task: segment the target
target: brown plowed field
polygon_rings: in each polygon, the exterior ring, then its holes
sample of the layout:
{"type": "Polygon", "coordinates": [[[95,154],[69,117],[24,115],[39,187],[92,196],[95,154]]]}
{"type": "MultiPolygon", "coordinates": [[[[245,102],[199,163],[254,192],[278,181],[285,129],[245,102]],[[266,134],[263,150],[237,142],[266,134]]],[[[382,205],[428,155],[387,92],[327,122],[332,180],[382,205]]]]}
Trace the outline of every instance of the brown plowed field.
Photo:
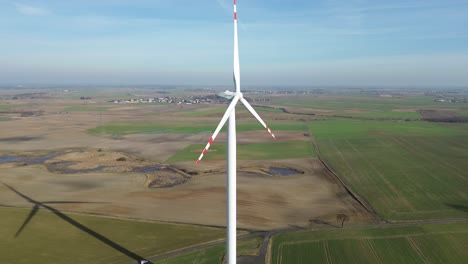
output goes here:
{"type": "MultiPolygon", "coordinates": [[[[28,165],[17,163],[0,164],[0,180],[41,201],[86,201],[102,203],[74,204],[57,204],[57,209],[71,211],[143,219],[221,226],[225,225],[225,162],[205,163],[197,167],[191,162],[163,165],[170,168],[160,175],[156,172],[139,172],[136,167],[157,165],[190,144],[205,143],[206,135],[160,134],[148,135],[129,135],[118,137],[89,135],[85,131],[102,123],[139,119],[158,123],[158,116],[147,117],[154,109],[140,110],[133,117],[129,112],[113,109],[110,114],[100,116],[96,113],[77,113],[61,114],[45,108],[42,116],[19,117],[15,120],[2,123],[0,134],[0,148],[4,154],[31,155],[59,152],[58,156],[42,164],[28,165]],[[50,170],[50,164],[56,162],[71,162],[66,168],[75,170],[92,169],[98,166],[110,166],[100,171],[81,173],[63,173],[59,170],[50,170]],[[150,188],[152,182],[165,183],[165,178],[174,176],[176,184],[169,188],[150,188]],[[184,170],[194,175],[185,174],[184,170]]],[[[373,222],[372,218],[321,165],[317,159],[309,159],[239,162],[238,183],[238,222],[240,228],[267,229],[295,226],[306,226],[315,219],[335,224],[336,213],[345,213],[351,216],[350,222],[373,222]],[[270,176],[264,172],[270,167],[293,168],[304,173],[290,176],[270,176]]],[[[26,207],[31,206],[21,198],[0,185],[0,200],[3,205],[26,207]]],[[[259,131],[239,133],[242,143],[257,142],[259,131]]],[[[276,134],[280,138],[308,140],[301,132],[280,132],[276,134]]],[[[224,141],[222,134],[218,140],[224,141]]],[[[168,109],[158,108],[162,112],[168,109]]]]}

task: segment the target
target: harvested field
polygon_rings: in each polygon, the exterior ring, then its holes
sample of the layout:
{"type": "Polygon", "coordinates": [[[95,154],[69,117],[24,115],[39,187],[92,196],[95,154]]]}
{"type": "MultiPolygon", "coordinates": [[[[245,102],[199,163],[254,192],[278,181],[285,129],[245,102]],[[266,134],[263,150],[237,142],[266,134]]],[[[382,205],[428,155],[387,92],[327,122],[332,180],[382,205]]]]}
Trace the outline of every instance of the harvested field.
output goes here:
{"type": "MultiPolygon", "coordinates": [[[[52,153],[59,153],[43,161],[34,163],[8,162],[1,165],[0,177],[7,183],[23,190],[41,200],[66,200],[101,201],[107,204],[59,204],[56,208],[68,211],[144,219],[221,226],[225,226],[225,165],[223,161],[214,161],[195,167],[194,160],[165,165],[161,163],[191,144],[206,142],[208,134],[196,134],[186,129],[185,117],[170,116],[162,117],[153,113],[156,109],[160,112],[179,110],[172,106],[137,107],[133,106],[110,106],[106,111],[86,112],[102,106],[80,107],[69,113],[63,113],[64,104],[40,107],[44,115],[19,118],[3,128],[0,137],[0,148],[3,156],[30,156],[38,157],[52,153]],[[136,128],[138,133],[147,129],[165,129],[172,125],[182,133],[131,134],[126,132],[114,135],[105,124],[125,124],[117,129],[128,131],[136,128]],[[96,129],[97,135],[86,133],[91,129],[96,129]]],[[[266,161],[257,162],[246,160],[239,163],[240,171],[238,177],[239,228],[267,229],[293,226],[308,226],[310,218],[333,219],[337,213],[347,212],[355,222],[372,222],[373,218],[347,194],[346,190],[332,177],[324,172],[324,167],[313,157],[307,129],[304,123],[292,120],[273,122],[272,126],[281,145],[274,162],[266,161]],[[298,159],[281,159],[280,150],[290,143],[307,147],[298,159]],[[281,177],[265,173],[271,168],[290,168],[304,173],[281,177]]],[[[256,147],[275,143],[259,124],[250,119],[240,123],[239,143],[256,147]]],[[[31,206],[3,188],[0,192],[0,199],[6,205],[22,207],[31,206]]],[[[209,124],[218,122],[217,118],[199,118],[191,123],[209,120],[207,128],[198,127],[204,131],[213,129],[209,124]]],[[[225,133],[220,133],[219,142],[225,141],[225,133]]]]}
{"type": "Polygon", "coordinates": [[[127,135],[123,137],[105,136],[94,136],[86,134],[86,130],[96,127],[101,122],[125,118],[127,117],[119,115],[105,115],[101,116],[77,112],[76,113],[66,114],[49,113],[40,117],[30,117],[9,121],[7,126],[2,127],[2,131],[0,135],[0,146],[3,152],[47,151],[52,151],[79,148],[96,148],[119,150],[124,150],[130,153],[136,153],[140,156],[146,157],[156,161],[161,161],[165,160],[176,152],[184,148],[186,145],[198,142],[202,136],[190,134],[180,135],[127,135]]]}
{"type": "MultiPolygon", "coordinates": [[[[238,160],[262,160],[285,159],[312,157],[316,156],[310,141],[271,141],[267,143],[261,143],[239,144],[237,145],[238,160]]],[[[168,160],[169,162],[190,161],[196,160],[205,146],[204,144],[193,144],[173,156],[168,160]]],[[[208,151],[208,154],[204,156],[204,161],[225,160],[226,144],[220,143],[212,144],[212,145],[208,151]]]]}
{"type": "MultiPolygon", "coordinates": [[[[186,164],[177,165],[180,169],[165,167],[153,172],[141,173],[135,168],[125,173],[113,171],[109,167],[100,172],[86,172],[67,174],[46,171],[43,165],[35,165],[3,168],[1,174],[3,181],[13,186],[21,186],[23,190],[44,200],[77,200],[88,201],[97,199],[107,204],[70,204],[56,205],[60,210],[146,219],[220,226],[225,225],[225,174],[222,163],[210,168],[208,172],[197,172],[192,175],[182,172],[190,170],[193,166],[186,164]],[[43,193],[44,188],[49,192],[43,193]]],[[[238,174],[238,215],[239,227],[245,228],[264,229],[286,227],[290,225],[307,226],[311,218],[333,219],[338,211],[353,215],[353,221],[369,222],[373,219],[359,206],[333,178],[323,174],[323,169],[315,159],[263,162],[263,168],[278,167],[298,168],[303,174],[291,175],[287,177],[271,177],[253,162],[243,163],[238,174]]],[[[23,200],[10,192],[1,189],[0,198],[4,203],[12,206],[27,207],[23,200]]],[[[82,160],[84,151],[77,154],[71,153],[51,159],[46,164],[65,158],[69,160],[82,160]]],[[[76,169],[85,169],[86,162],[76,164],[76,169]]],[[[141,169],[144,162],[137,162],[141,169]]],[[[122,155],[112,155],[112,159],[122,155]]],[[[127,156],[130,163],[132,157],[127,156]]]]}
{"type": "Polygon", "coordinates": [[[422,116],[424,120],[432,122],[441,122],[460,123],[468,123],[468,117],[461,115],[458,113],[453,111],[445,110],[420,110],[419,112],[422,116]]]}

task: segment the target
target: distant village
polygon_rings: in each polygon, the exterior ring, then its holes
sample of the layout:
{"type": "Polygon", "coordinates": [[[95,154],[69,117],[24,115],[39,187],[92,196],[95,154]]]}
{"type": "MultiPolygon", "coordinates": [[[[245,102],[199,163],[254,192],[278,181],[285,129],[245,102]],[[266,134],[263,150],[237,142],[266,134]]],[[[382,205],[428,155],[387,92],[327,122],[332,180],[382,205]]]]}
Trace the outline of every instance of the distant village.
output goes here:
{"type": "Polygon", "coordinates": [[[440,98],[434,99],[434,102],[449,103],[461,103],[459,102],[467,103],[467,101],[466,96],[465,98],[461,100],[456,98],[440,98]]]}
{"type": "Polygon", "coordinates": [[[184,104],[188,105],[195,104],[206,104],[226,102],[226,99],[213,95],[208,96],[199,96],[187,98],[181,98],[165,96],[163,97],[152,97],[142,98],[120,99],[115,99],[108,101],[116,104],[124,104],[147,103],[157,103],[178,104],[176,105],[184,104]]]}

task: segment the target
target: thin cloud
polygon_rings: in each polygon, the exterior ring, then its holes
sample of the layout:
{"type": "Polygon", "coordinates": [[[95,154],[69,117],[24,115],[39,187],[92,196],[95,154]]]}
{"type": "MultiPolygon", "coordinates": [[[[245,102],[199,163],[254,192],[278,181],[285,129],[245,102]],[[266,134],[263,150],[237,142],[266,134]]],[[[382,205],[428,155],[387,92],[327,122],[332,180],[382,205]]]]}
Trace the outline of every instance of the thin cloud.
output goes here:
{"type": "Polygon", "coordinates": [[[15,4],[17,12],[24,15],[40,16],[47,15],[50,13],[49,11],[43,8],[31,6],[32,5],[20,4],[15,4]]]}
{"type": "Polygon", "coordinates": [[[225,10],[226,13],[228,13],[232,12],[232,8],[230,4],[229,6],[225,0],[216,0],[220,7],[225,10]]]}

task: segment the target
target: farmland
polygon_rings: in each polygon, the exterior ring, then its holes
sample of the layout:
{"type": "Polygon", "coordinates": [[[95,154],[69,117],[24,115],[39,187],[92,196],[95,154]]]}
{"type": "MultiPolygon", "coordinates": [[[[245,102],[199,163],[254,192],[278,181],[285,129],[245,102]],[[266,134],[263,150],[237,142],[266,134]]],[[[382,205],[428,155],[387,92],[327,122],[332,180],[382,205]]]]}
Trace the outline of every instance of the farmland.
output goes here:
{"type": "Polygon", "coordinates": [[[79,112],[96,111],[105,111],[109,108],[103,107],[98,107],[80,106],[68,106],[63,109],[64,112],[79,112]]]}
{"type": "MultiPolygon", "coordinates": [[[[199,250],[185,254],[175,257],[156,262],[158,264],[171,264],[208,263],[220,263],[223,256],[225,252],[225,245],[218,245],[210,248],[199,250]]],[[[255,256],[259,254],[260,246],[263,240],[261,237],[253,237],[250,238],[238,240],[237,245],[237,250],[239,255],[250,256],[255,256]]]]}
{"type": "Polygon", "coordinates": [[[343,180],[354,190],[364,198],[384,219],[394,221],[428,219],[462,217],[467,217],[467,212],[458,208],[465,205],[468,198],[466,191],[468,180],[468,165],[466,161],[468,157],[468,125],[442,124],[411,122],[387,122],[331,120],[325,121],[310,122],[310,126],[316,139],[320,155],[343,180]]]}
{"type": "Polygon", "coordinates": [[[10,104],[6,105],[0,105],[0,111],[3,111],[15,108],[16,107],[18,107],[18,105],[10,104]]]}
{"type": "MultiPolygon", "coordinates": [[[[419,221],[437,221],[462,220],[467,218],[468,124],[461,119],[459,123],[427,122],[427,117],[466,116],[466,103],[434,102],[434,96],[417,95],[381,97],[373,93],[331,91],[317,95],[246,92],[246,96],[275,134],[274,140],[241,104],[236,110],[237,126],[238,172],[237,178],[238,202],[237,213],[238,227],[254,231],[263,231],[262,235],[239,240],[239,254],[256,255],[265,233],[276,234],[271,252],[274,263],[348,263],[352,261],[363,263],[462,263],[467,257],[459,252],[467,246],[466,223],[440,224],[414,224],[419,221]],[[337,229],[336,214],[347,214],[350,218],[343,229],[337,229]],[[289,230],[328,229],[293,233],[289,230]],[[275,171],[288,171],[284,175],[275,171]]],[[[168,95],[189,98],[213,94],[205,90],[194,91],[121,88],[114,90],[56,90],[41,99],[0,100],[2,128],[0,138],[0,176],[4,182],[42,201],[84,201],[84,204],[53,204],[65,216],[41,209],[16,239],[15,234],[30,212],[31,203],[0,185],[0,199],[6,207],[0,207],[0,235],[7,238],[0,246],[0,261],[21,263],[40,262],[93,263],[129,263],[136,256],[153,256],[157,263],[218,263],[225,251],[223,243],[187,251],[180,249],[223,238],[225,221],[226,127],[222,130],[198,166],[195,162],[225,110],[227,104],[217,101],[199,104],[110,103],[116,98],[158,97],[168,95]],[[44,156],[50,157],[39,163],[29,162],[44,156]],[[218,226],[222,229],[200,226],[218,226]]]]}
{"type": "MultiPolygon", "coordinates": [[[[279,141],[281,142],[261,143],[255,143],[238,145],[237,150],[239,156],[239,160],[260,160],[283,159],[314,157],[315,153],[310,142],[298,141],[279,141]]],[[[189,146],[180,152],[171,157],[168,161],[170,162],[185,161],[192,161],[197,159],[205,145],[201,144],[195,144],[189,146]]],[[[225,159],[226,148],[226,144],[222,143],[217,143],[211,147],[206,156],[206,160],[221,160],[225,159]]]]}
{"type": "Polygon", "coordinates": [[[450,108],[457,108],[460,106],[456,104],[442,104],[434,102],[432,97],[427,96],[419,96],[385,97],[377,97],[370,95],[366,95],[356,96],[356,93],[347,93],[349,94],[327,95],[316,96],[308,95],[281,97],[276,98],[270,105],[300,108],[307,108],[321,110],[331,110],[335,111],[340,110],[357,110],[380,111],[390,111],[398,109],[427,109],[450,108]]]}
{"type": "Polygon", "coordinates": [[[65,218],[46,210],[40,210],[31,220],[19,236],[15,238],[15,234],[19,229],[22,223],[26,220],[31,209],[0,208],[0,235],[2,239],[0,243],[0,261],[5,263],[128,263],[135,260],[134,256],[149,256],[163,253],[186,246],[223,238],[224,230],[220,229],[183,225],[166,224],[151,222],[143,222],[61,213],[65,218]]]}
{"type": "Polygon", "coordinates": [[[464,263],[468,261],[467,247],[468,243],[468,223],[451,223],[449,224],[423,224],[411,226],[394,226],[374,228],[351,228],[290,233],[281,234],[273,237],[272,252],[272,263],[278,264],[299,263],[350,263],[350,259],[354,263],[464,263]]]}
{"type": "Polygon", "coordinates": [[[416,120],[421,118],[421,116],[419,113],[415,112],[393,111],[383,111],[379,112],[372,112],[355,114],[349,115],[352,117],[371,119],[391,119],[410,120],[416,120]]]}
{"type": "MultiPolygon", "coordinates": [[[[88,130],[88,133],[93,135],[100,134],[123,135],[134,134],[154,134],[169,133],[192,134],[201,134],[213,132],[218,123],[216,122],[198,122],[195,120],[188,120],[186,121],[166,121],[154,123],[150,122],[137,122],[113,123],[101,125],[93,129],[88,130]]],[[[290,121],[277,121],[275,122],[270,122],[272,127],[274,127],[276,131],[281,130],[305,130],[305,125],[300,122],[290,121]]],[[[237,122],[237,131],[240,132],[258,130],[264,128],[255,120],[250,120],[246,121],[237,122]]],[[[221,130],[225,131],[226,127],[221,130]]]]}
{"type": "MultiPolygon", "coordinates": [[[[202,110],[188,112],[184,112],[182,115],[186,116],[195,117],[212,116],[216,115],[221,116],[223,115],[226,109],[225,105],[224,107],[219,107],[206,110],[202,109],[202,110]]],[[[258,113],[267,112],[280,113],[284,111],[279,110],[281,109],[262,106],[256,106],[255,109],[258,113]]],[[[236,109],[236,113],[241,111],[245,112],[248,110],[242,105],[241,105],[236,109]]]]}

